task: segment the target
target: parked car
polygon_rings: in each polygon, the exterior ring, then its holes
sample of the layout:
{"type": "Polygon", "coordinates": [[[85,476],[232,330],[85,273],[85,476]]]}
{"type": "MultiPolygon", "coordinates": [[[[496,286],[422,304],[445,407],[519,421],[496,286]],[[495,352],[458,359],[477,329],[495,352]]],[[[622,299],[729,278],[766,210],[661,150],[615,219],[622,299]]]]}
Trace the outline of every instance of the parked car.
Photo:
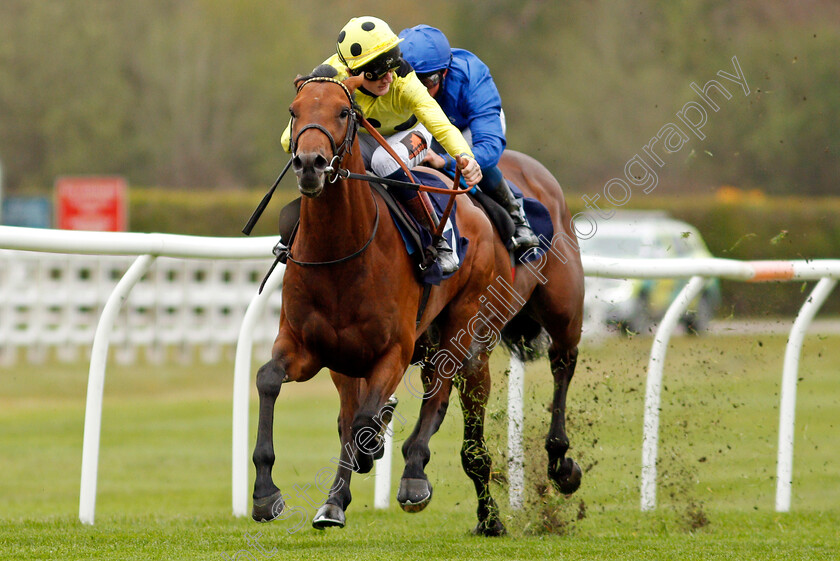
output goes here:
{"type": "MultiPolygon", "coordinates": [[[[589,239],[580,241],[581,253],[585,255],[624,258],[683,258],[690,257],[707,258],[712,256],[698,231],[689,224],[669,217],[663,213],[632,212],[618,213],[610,219],[598,221],[597,232],[589,239]]],[[[668,307],[680,291],[687,283],[689,279],[618,279],[586,277],[585,310],[589,321],[599,321],[618,328],[622,334],[650,332],[654,323],[663,317],[668,307]]],[[[720,303],[720,282],[713,278],[708,280],[699,296],[692,302],[681,321],[688,332],[696,334],[705,330],[720,303]]]]}

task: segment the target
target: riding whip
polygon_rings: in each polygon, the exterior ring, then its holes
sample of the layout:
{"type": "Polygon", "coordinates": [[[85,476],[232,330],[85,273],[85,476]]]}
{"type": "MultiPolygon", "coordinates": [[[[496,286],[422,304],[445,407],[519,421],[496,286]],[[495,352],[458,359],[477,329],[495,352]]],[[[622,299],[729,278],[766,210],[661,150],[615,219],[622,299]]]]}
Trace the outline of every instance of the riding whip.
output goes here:
{"type": "Polygon", "coordinates": [[[273,185],[265,195],[251,216],[246,225],[242,230],[242,233],[249,237],[253,228],[267,206],[277,187],[285,174],[291,165],[292,161],[291,157],[277,178],[273,185]]]}

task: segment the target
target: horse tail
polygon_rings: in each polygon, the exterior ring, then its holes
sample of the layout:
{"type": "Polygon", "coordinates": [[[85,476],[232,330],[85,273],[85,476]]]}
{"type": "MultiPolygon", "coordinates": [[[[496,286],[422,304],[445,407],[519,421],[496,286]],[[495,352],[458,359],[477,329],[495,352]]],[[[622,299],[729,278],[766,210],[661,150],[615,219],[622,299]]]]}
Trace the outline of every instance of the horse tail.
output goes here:
{"type": "Polygon", "coordinates": [[[524,362],[532,361],[544,355],[550,343],[550,338],[538,322],[521,311],[509,321],[501,331],[502,343],[509,352],[524,362]]]}

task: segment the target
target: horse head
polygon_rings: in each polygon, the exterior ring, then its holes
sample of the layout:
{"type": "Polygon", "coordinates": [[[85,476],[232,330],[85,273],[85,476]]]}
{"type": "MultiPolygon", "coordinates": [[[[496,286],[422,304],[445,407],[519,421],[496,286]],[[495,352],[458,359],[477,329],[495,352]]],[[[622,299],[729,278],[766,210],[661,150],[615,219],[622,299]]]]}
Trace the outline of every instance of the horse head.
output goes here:
{"type": "Polygon", "coordinates": [[[342,82],[329,77],[298,77],[295,82],[298,92],[290,107],[292,118],[291,137],[292,167],[298,179],[298,188],[302,195],[313,198],[319,196],[324,190],[328,172],[333,173],[345,156],[350,154],[360,120],[352,96],[362,80],[360,76],[348,78],[342,82]],[[343,139],[339,145],[335,139],[343,139]]]}

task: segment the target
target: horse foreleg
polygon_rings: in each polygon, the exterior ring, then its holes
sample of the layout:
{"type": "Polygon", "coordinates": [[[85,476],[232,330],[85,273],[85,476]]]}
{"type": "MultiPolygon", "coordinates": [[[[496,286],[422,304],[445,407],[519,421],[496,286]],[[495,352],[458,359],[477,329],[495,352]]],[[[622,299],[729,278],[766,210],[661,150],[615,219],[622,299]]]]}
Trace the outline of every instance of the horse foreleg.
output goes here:
{"type": "Polygon", "coordinates": [[[318,510],[312,522],[313,527],[317,529],[324,529],[328,527],[344,527],[346,519],[345,512],[352,500],[350,485],[354,462],[354,451],[352,447],[351,430],[352,421],[359,407],[360,380],[347,377],[331,370],[331,376],[340,398],[340,409],[338,419],[338,430],[341,448],[335,477],[325,502],[318,510]]]}
{"type": "Polygon", "coordinates": [[[464,418],[464,438],[461,453],[462,465],[466,473],[472,480],[476,490],[478,501],[477,513],[478,523],[472,533],[487,536],[498,536],[506,534],[506,530],[499,516],[499,509],[490,492],[489,482],[491,471],[491,458],[484,439],[485,410],[491,387],[491,380],[485,356],[479,363],[474,366],[467,363],[463,378],[459,380],[458,387],[464,418]]]}
{"type": "Polygon", "coordinates": [[[444,419],[448,407],[452,384],[451,378],[437,376],[433,379],[434,368],[424,363],[422,374],[424,393],[418,420],[412,433],[404,443],[402,449],[405,465],[398,492],[397,499],[402,509],[407,512],[419,512],[427,506],[432,497],[432,487],[424,470],[430,459],[429,443],[431,436],[437,432],[444,419]]]}
{"type": "Polygon", "coordinates": [[[258,370],[256,382],[259,398],[259,409],[257,439],[252,459],[256,469],[256,477],[254,487],[252,516],[255,521],[262,522],[274,520],[282,513],[285,507],[285,500],[279,489],[272,480],[272,470],[275,460],[273,441],[273,428],[275,403],[283,383],[289,381],[302,382],[310,379],[319,371],[320,366],[312,355],[298,348],[280,330],[272,352],[273,358],[258,370]]]}
{"type": "Polygon", "coordinates": [[[545,447],[548,453],[548,476],[560,492],[564,494],[574,493],[580,486],[582,474],[581,468],[573,459],[565,457],[570,444],[566,431],[565,422],[567,389],[574,373],[578,352],[577,347],[569,349],[560,349],[553,343],[549,351],[551,368],[554,379],[554,389],[551,426],[546,439],[545,447]]]}
{"type": "Polygon", "coordinates": [[[271,473],[275,460],[275,456],[273,444],[273,430],[274,408],[285,374],[277,362],[272,360],[265,364],[258,370],[256,382],[259,396],[259,413],[257,439],[252,459],[256,469],[256,478],[254,487],[252,517],[259,522],[264,522],[276,519],[283,511],[285,507],[285,501],[279,488],[274,484],[271,473]]]}

